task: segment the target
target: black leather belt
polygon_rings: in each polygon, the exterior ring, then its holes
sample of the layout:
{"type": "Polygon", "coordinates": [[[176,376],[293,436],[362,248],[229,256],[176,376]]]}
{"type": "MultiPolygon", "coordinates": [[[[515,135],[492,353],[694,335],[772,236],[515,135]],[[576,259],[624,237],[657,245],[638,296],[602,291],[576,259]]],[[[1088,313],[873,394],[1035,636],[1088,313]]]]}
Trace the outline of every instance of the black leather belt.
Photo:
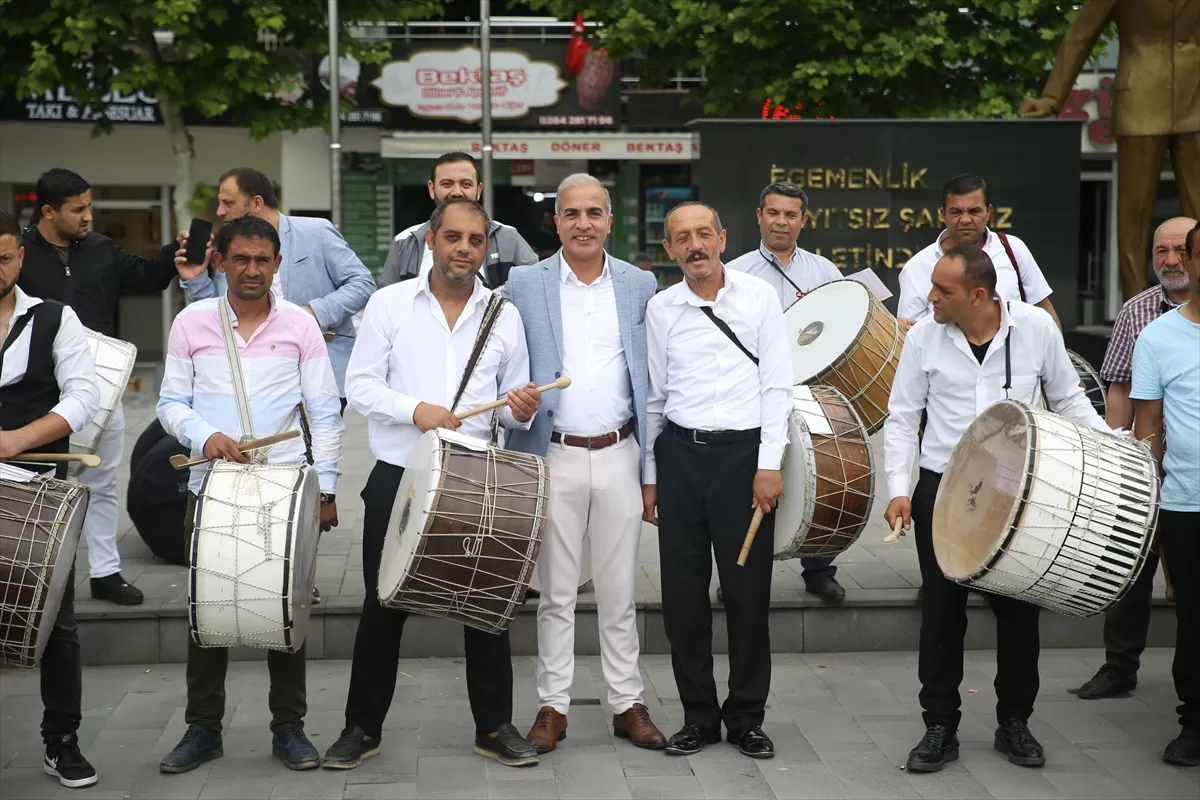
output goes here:
{"type": "Polygon", "coordinates": [[[629,421],[616,431],[596,436],[582,436],[563,434],[557,431],[552,433],[551,440],[555,443],[559,443],[568,446],[585,448],[591,450],[603,449],[612,446],[632,435],[633,431],[633,422],[629,421]]]}
{"type": "Polygon", "coordinates": [[[666,432],[697,444],[717,444],[756,441],[761,440],[761,429],[708,431],[685,428],[673,422],[668,420],[665,427],[666,432]]]}

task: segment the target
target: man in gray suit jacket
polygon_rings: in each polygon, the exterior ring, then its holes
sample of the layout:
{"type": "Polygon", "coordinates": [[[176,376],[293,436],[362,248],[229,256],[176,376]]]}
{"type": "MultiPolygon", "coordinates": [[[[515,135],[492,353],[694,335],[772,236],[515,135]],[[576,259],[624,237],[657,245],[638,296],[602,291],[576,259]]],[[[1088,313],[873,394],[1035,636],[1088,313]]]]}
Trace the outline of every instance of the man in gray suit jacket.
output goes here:
{"type": "Polygon", "coordinates": [[[606,254],[604,244],[613,222],[611,198],[598,180],[584,173],[568,176],[558,188],[555,221],[562,246],[558,254],[537,264],[513,268],[503,291],[520,312],[529,349],[531,378],[541,386],[565,374],[573,380],[570,389],[546,395],[529,431],[511,430],[508,449],[545,456],[551,473],[548,524],[538,561],[541,591],[538,613],[538,688],[540,709],[526,739],[540,752],[550,752],[565,737],[574,671],[574,617],[584,540],[590,542],[604,675],[615,734],[645,748],[662,749],[667,743],[643,705],[635,601],[642,516],[641,470],[644,457],[648,376],[644,319],[646,306],[657,288],[653,275],[606,254]]]}
{"type": "MultiPolygon", "coordinates": [[[[321,218],[293,217],[281,213],[273,185],[263,173],[247,168],[236,168],[221,176],[217,216],[226,221],[251,214],[273,224],[280,235],[282,262],[271,288],[280,297],[302,307],[314,317],[324,332],[344,411],[346,403],[345,372],[356,337],[351,317],[364,308],[376,287],[372,275],[331,223],[321,218]]],[[[182,285],[192,301],[218,296],[227,291],[224,274],[210,275],[207,268],[209,252],[203,265],[188,264],[183,256],[188,240],[184,233],[176,261],[182,285]]]]}

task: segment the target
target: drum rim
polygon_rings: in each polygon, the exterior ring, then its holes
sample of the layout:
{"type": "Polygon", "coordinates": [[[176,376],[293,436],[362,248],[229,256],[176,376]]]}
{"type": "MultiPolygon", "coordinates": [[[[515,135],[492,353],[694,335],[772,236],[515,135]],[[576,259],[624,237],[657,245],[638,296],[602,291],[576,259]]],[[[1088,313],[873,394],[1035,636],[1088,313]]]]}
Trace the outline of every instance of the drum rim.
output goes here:
{"type": "MultiPolygon", "coordinates": [[[[799,543],[782,551],[776,551],[773,555],[773,560],[788,560],[797,557],[796,553],[804,545],[815,514],[816,476],[815,451],[812,441],[812,435],[802,413],[797,409],[794,399],[789,417],[789,428],[792,420],[797,420],[803,440],[796,442],[790,442],[785,446],[781,466],[786,464],[788,452],[792,447],[797,447],[804,462],[804,502],[799,527],[788,540],[794,544],[799,537],[799,543]]],[[[787,493],[787,480],[785,476],[783,493],[787,493]]],[[[777,508],[776,513],[776,522],[780,521],[777,508]]],[[[781,527],[777,523],[776,532],[781,527]]]]}
{"type": "MultiPolygon", "coordinates": [[[[806,299],[814,295],[826,287],[848,283],[862,289],[868,300],[866,312],[858,332],[855,337],[843,350],[841,354],[824,369],[807,379],[796,382],[795,385],[826,385],[823,380],[830,372],[834,371],[844,364],[848,357],[847,353],[857,348],[861,343],[869,327],[869,321],[875,318],[875,305],[879,302],[865,286],[857,281],[838,280],[829,282],[815,288],[800,298],[787,309],[790,310],[806,299]]],[[[789,350],[793,344],[789,340],[789,350]]]]}

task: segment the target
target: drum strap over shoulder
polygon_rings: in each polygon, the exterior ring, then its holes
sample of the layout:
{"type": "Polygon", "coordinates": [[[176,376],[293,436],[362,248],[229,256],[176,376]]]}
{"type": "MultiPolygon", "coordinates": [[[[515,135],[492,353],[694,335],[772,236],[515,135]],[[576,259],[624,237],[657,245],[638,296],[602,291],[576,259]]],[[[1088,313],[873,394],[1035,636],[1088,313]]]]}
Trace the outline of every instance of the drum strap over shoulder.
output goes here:
{"type": "MultiPolygon", "coordinates": [[[[450,408],[452,413],[459,403],[464,393],[470,378],[489,340],[506,300],[499,292],[494,292],[491,296],[484,312],[474,345],[450,408]]],[[[498,414],[494,410],[491,417],[491,426],[492,444],[496,443],[498,439],[498,414]]]]}
{"type": "Polygon", "coordinates": [[[728,325],[728,324],[714,314],[715,313],[710,306],[700,306],[700,309],[713,323],[723,333],[758,367],[760,360],[747,349],[728,325]]]}
{"type": "Polygon", "coordinates": [[[996,232],[1012,265],[1017,278],[1018,287],[1020,296],[1022,302],[1027,302],[1025,290],[1024,289],[1019,267],[1013,250],[1009,242],[1006,234],[1002,232],[996,232]]]}

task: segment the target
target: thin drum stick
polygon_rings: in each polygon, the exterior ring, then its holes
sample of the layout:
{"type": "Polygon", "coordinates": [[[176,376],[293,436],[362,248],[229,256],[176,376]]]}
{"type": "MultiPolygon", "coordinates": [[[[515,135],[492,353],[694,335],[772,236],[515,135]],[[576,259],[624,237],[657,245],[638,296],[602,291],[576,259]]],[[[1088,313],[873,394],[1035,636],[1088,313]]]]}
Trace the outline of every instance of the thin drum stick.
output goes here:
{"type": "Polygon", "coordinates": [[[50,462],[54,463],[75,461],[80,463],[87,468],[94,468],[100,466],[101,460],[99,456],[94,454],[66,453],[29,453],[20,455],[8,460],[23,462],[50,462]]]}
{"type": "Polygon", "coordinates": [[[749,554],[749,552],[758,529],[764,516],[764,512],[761,506],[756,507],[756,508],[737,560],[737,566],[744,566],[749,554]]]}
{"type": "MultiPolygon", "coordinates": [[[[292,430],[287,432],[270,436],[240,445],[238,449],[243,453],[267,447],[300,436],[300,431],[292,430]]],[[[205,463],[212,460],[204,457],[189,459],[181,454],[175,454],[169,459],[172,466],[178,470],[205,463]]]]}
{"type": "MultiPolygon", "coordinates": [[[[459,421],[508,405],[508,399],[505,397],[459,414],[456,416],[459,421]]],[[[554,382],[537,388],[539,392],[545,392],[554,389],[564,389],[571,385],[571,379],[567,376],[561,376],[554,382]]]]}
{"type": "Polygon", "coordinates": [[[887,543],[892,543],[898,540],[903,535],[901,531],[903,523],[903,517],[898,514],[895,523],[894,522],[892,533],[885,537],[884,542],[887,543]]]}

